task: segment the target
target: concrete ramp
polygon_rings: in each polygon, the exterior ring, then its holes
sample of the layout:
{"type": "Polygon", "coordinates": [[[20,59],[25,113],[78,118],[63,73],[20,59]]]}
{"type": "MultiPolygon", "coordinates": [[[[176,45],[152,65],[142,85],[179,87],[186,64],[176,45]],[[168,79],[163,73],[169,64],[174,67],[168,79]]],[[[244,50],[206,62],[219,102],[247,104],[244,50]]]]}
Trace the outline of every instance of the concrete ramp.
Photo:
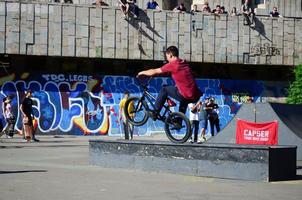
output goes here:
{"type": "Polygon", "coordinates": [[[278,133],[278,141],[279,145],[293,145],[297,146],[297,160],[302,160],[302,105],[294,105],[275,103],[255,103],[251,104],[243,104],[235,116],[223,130],[218,134],[214,137],[209,139],[206,143],[229,143],[233,144],[236,143],[236,138],[235,134],[236,130],[236,122],[238,118],[245,120],[253,122],[266,122],[270,121],[277,120],[279,124],[278,133]]]}
{"type": "Polygon", "coordinates": [[[294,105],[275,103],[271,103],[272,108],[273,108],[276,113],[280,118],[287,126],[290,129],[301,139],[302,139],[302,105],[294,105]]]}

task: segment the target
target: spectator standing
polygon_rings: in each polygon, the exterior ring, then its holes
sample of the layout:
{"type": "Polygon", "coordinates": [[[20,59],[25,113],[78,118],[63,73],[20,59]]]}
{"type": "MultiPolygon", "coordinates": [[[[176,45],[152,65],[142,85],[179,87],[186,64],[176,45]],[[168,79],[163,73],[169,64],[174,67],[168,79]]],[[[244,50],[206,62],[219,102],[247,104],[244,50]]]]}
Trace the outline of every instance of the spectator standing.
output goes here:
{"type": "Polygon", "coordinates": [[[123,14],[125,19],[126,19],[129,12],[130,11],[133,15],[134,18],[138,18],[139,14],[139,9],[137,5],[136,4],[136,0],[119,0],[119,4],[120,10],[121,10],[123,14]]]}
{"type": "Polygon", "coordinates": [[[11,106],[12,98],[10,97],[8,97],[4,99],[3,104],[4,113],[3,113],[5,118],[7,122],[7,126],[5,130],[0,134],[0,137],[5,133],[7,137],[8,138],[12,138],[14,134],[15,130],[14,129],[16,121],[15,115],[13,114],[12,109],[12,104],[11,106]]]}
{"type": "Polygon", "coordinates": [[[216,7],[212,12],[212,13],[217,14],[221,14],[221,6],[220,5],[216,5],[216,7]]]}
{"type": "Polygon", "coordinates": [[[197,143],[198,139],[199,125],[199,114],[200,108],[200,104],[199,102],[195,104],[193,103],[189,103],[188,106],[190,112],[189,113],[189,117],[192,127],[192,132],[191,141],[195,143],[197,143]]]}
{"type": "Polygon", "coordinates": [[[139,9],[137,5],[136,4],[136,0],[127,0],[128,6],[129,4],[129,8],[128,10],[132,13],[134,18],[138,18],[139,16],[139,9]]]}
{"type": "Polygon", "coordinates": [[[155,0],[149,0],[149,2],[147,2],[146,9],[159,10],[160,11],[161,10],[158,4],[155,0]]]}
{"type": "Polygon", "coordinates": [[[127,15],[129,10],[129,5],[127,1],[128,0],[119,0],[118,3],[119,7],[123,14],[123,15],[125,19],[127,15]]]}
{"type": "Polygon", "coordinates": [[[241,7],[241,13],[243,14],[244,18],[244,25],[255,26],[254,23],[254,19],[255,15],[254,10],[250,5],[249,0],[245,0],[244,4],[241,7]]]}
{"type": "Polygon", "coordinates": [[[248,96],[246,100],[246,103],[253,103],[253,97],[249,96],[248,96]]]}
{"type": "Polygon", "coordinates": [[[273,17],[281,17],[281,18],[284,16],[280,15],[280,13],[278,11],[277,7],[273,7],[273,10],[270,12],[270,16],[273,17]]]}
{"type": "Polygon", "coordinates": [[[220,14],[228,14],[228,12],[226,11],[224,6],[221,6],[221,10],[220,14]]]}
{"type": "Polygon", "coordinates": [[[172,10],[175,12],[186,12],[186,7],[185,9],[184,3],[180,3],[180,4],[172,10]]]}
{"type": "Polygon", "coordinates": [[[33,106],[32,93],[32,91],[31,90],[27,90],[25,93],[25,98],[20,106],[20,110],[22,114],[23,118],[23,128],[25,139],[28,141],[32,140],[35,142],[39,142],[39,140],[35,138],[35,133],[33,125],[33,120],[34,118],[32,106],[33,106]]]}
{"type": "MultiPolygon", "coordinates": [[[[3,98],[2,101],[2,105],[1,103],[2,109],[2,114],[4,117],[5,119],[5,110],[6,102],[5,104],[6,98],[3,98]]],[[[6,130],[5,129],[3,131],[3,127],[4,128],[1,119],[0,122],[0,137],[2,137],[2,135],[6,134],[6,130]]]]}
{"type": "Polygon", "coordinates": [[[207,111],[208,117],[210,123],[211,131],[211,135],[214,136],[214,128],[216,128],[217,133],[220,131],[219,118],[217,110],[219,107],[218,108],[218,104],[215,103],[215,99],[213,98],[214,97],[210,98],[209,102],[206,107],[207,107],[207,111]]]}
{"type": "Polygon", "coordinates": [[[201,11],[199,10],[198,9],[197,4],[194,4],[192,7],[191,14],[193,14],[201,11]]]}
{"type": "Polygon", "coordinates": [[[236,7],[233,7],[230,13],[231,16],[238,16],[238,15],[236,7]]]}
{"type": "MultiPolygon", "coordinates": [[[[124,98],[120,101],[119,108],[120,121],[122,121],[124,134],[125,136],[125,140],[132,140],[133,138],[133,125],[130,124],[125,115],[124,109],[125,105],[125,102],[128,100],[129,96],[130,96],[128,91],[125,91],[124,94],[124,98]]],[[[134,110],[133,102],[131,105],[130,103],[128,109],[129,113],[132,113],[133,108],[134,110]]],[[[134,117],[134,114],[133,116],[130,117],[134,117]]]]}
{"type": "Polygon", "coordinates": [[[211,8],[209,6],[208,2],[205,2],[203,8],[202,7],[202,12],[207,13],[211,13],[211,8]]]}
{"type": "Polygon", "coordinates": [[[203,141],[206,141],[206,136],[205,138],[207,128],[208,120],[206,108],[206,104],[208,103],[208,99],[207,98],[204,102],[200,102],[201,106],[200,107],[199,120],[200,120],[201,136],[203,139],[203,141]]]}

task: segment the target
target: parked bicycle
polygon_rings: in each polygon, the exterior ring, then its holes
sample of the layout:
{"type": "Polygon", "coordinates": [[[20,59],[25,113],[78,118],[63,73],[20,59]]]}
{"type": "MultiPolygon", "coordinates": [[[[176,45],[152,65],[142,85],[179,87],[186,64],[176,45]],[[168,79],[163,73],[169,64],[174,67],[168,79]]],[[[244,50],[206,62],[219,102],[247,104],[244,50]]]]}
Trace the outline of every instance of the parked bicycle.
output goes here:
{"type": "MultiPolygon", "coordinates": [[[[164,129],[167,136],[172,142],[177,143],[184,143],[190,138],[191,134],[191,125],[189,119],[183,113],[179,112],[174,112],[171,108],[176,106],[176,103],[170,99],[167,99],[162,111],[158,115],[157,113],[156,119],[164,122],[164,129]]],[[[134,96],[129,98],[125,103],[124,111],[126,117],[131,124],[137,126],[141,126],[145,124],[150,116],[149,113],[153,111],[155,107],[154,103],[156,99],[148,90],[148,86],[152,78],[144,79],[138,78],[137,81],[140,86],[142,90],[142,96],[140,97],[134,96]]]]}

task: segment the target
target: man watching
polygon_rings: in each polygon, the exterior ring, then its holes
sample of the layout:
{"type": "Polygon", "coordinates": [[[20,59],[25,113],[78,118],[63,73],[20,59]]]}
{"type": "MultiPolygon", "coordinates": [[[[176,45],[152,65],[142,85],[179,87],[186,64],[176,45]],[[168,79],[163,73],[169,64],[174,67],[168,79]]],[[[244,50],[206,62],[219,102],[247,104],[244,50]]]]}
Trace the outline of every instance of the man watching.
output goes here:
{"type": "Polygon", "coordinates": [[[273,17],[284,17],[281,15],[280,14],[278,11],[277,7],[273,7],[273,11],[270,12],[270,16],[273,17]]]}
{"type": "Polygon", "coordinates": [[[149,2],[147,4],[146,9],[161,10],[158,4],[155,0],[149,0],[149,2]]]}

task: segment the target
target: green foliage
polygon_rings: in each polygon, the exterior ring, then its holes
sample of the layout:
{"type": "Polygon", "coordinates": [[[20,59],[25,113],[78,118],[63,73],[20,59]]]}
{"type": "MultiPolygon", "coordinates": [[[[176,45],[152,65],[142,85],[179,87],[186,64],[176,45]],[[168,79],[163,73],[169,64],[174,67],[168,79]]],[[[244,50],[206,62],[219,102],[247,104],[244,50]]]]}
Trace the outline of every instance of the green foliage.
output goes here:
{"type": "Polygon", "coordinates": [[[294,68],[295,79],[290,85],[288,93],[289,92],[287,99],[287,103],[294,104],[302,104],[302,65],[299,65],[294,68]]]}

